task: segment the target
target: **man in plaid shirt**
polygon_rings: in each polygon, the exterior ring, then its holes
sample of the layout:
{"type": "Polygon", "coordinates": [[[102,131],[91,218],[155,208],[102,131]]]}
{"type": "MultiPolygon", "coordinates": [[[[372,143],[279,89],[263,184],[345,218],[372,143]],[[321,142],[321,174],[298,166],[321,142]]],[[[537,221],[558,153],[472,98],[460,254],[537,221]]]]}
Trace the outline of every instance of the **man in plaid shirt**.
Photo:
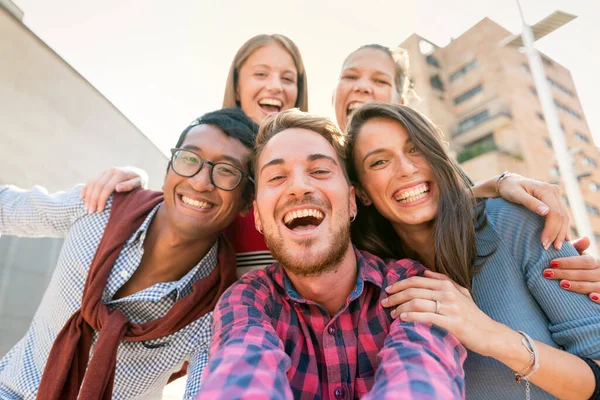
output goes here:
{"type": "Polygon", "coordinates": [[[408,259],[388,262],[353,248],[350,241],[350,223],[356,213],[354,190],[347,177],[341,132],[328,120],[291,109],[265,121],[258,134],[254,163],[257,191],[254,209],[257,230],[263,231],[268,245],[278,263],[263,270],[249,272],[223,294],[215,309],[215,332],[199,398],[222,399],[349,399],[362,398],[385,399],[447,399],[464,397],[464,375],[462,366],[466,352],[456,338],[439,328],[423,323],[404,323],[399,319],[393,320],[379,302],[386,297],[385,288],[398,280],[423,273],[424,267],[408,259]]]}

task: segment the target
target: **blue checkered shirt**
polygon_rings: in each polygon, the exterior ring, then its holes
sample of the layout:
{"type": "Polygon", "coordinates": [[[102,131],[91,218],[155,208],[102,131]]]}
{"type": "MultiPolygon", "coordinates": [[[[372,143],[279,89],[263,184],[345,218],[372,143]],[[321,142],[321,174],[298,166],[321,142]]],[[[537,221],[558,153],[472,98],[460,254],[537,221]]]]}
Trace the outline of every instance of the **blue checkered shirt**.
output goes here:
{"type": "MultiPolygon", "coordinates": [[[[64,237],[64,242],[55,271],[40,305],[25,336],[0,360],[0,399],[34,399],[52,345],[57,335],[71,315],[80,307],[84,285],[91,262],[108,221],[112,197],[103,213],[87,214],[80,198],[81,185],[71,190],[50,195],[40,186],[26,191],[10,186],[0,186],[0,234],[28,237],[64,237]]],[[[147,342],[121,342],[118,349],[113,399],[161,399],[163,389],[171,375],[180,370],[185,360],[189,362],[185,400],[194,398],[199,389],[200,377],[207,362],[208,348],[212,332],[212,312],[171,335],[147,342]]],[[[161,205],[157,205],[141,226],[126,242],[112,270],[103,293],[103,300],[110,308],[122,311],[131,322],[140,323],[161,317],[181,298],[191,293],[194,282],[208,275],[218,262],[217,242],[199,263],[179,281],[160,283],[121,299],[111,300],[119,288],[132,276],[142,259],[144,239],[153,217],[161,205]]]]}

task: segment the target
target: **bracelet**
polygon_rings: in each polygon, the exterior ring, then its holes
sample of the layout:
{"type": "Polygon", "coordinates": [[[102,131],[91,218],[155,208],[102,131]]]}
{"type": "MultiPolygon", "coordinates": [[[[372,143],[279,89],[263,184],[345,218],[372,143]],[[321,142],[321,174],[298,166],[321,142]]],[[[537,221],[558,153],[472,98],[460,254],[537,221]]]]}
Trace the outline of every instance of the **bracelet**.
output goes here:
{"type": "Polygon", "coordinates": [[[507,178],[513,175],[515,175],[514,174],[508,171],[506,171],[502,173],[498,178],[495,185],[496,194],[500,197],[500,184],[507,178]]]}
{"type": "Polygon", "coordinates": [[[590,400],[596,400],[600,399],[600,366],[593,360],[589,358],[582,358],[583,362],[584,360],[592,370],[594,374],[595,382],[596,382],[595,389],[591,397],[590,396],[590,400]]]}
{"type": "Polygon", "coordinates": [[[533,364],[528,374],[520,376],[520,379],[528,380],[531,375],[535,373],[539,369],[538,354],[537,348],[534,342],[531,337],[524,332],[520,331],[518,332],[523,336],[522,343],[533,356],[533,364]]]}

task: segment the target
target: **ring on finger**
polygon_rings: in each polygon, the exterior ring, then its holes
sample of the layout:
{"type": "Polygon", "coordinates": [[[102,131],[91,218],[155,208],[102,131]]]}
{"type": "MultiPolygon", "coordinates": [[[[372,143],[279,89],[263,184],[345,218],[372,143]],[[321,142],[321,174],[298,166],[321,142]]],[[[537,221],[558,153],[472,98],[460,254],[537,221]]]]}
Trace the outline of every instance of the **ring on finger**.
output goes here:
{"type": "Polygon", "coordinates": [[[439,300],[435,300],[436,306],[435,314],[436,312],[436,314],[440,314],[441,302],[439,300]]]}
{"type": "Polygon", "coordinates": [[[435,291],[432,291],[431,301],[436,301],[435,296],[435,291]]]}

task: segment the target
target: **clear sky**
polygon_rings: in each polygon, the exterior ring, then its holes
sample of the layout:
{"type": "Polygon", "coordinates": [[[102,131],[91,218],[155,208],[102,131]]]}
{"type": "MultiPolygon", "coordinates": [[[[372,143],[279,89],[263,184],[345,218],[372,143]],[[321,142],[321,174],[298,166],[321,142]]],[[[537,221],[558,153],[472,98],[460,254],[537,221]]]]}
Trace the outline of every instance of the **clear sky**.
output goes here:
{"type": "MultiPolygon", "coordinates": [[[[342,61],[348,53],[364,43],[379,43],[394,47],[414,32],[442,47],[486,16],[517,34],[522,28],[515,1],[483,0],[426,0],[416,1],[394,0],[310,0],[277,2],[261,0],[178,0],[174,1],[136,0],[85,1],[79,0],[13,0],[25,13],[24,23],[95,86],[165,152],[174,145],[179,134],[191,120],[203,113],[220,107],[229,64],[240,45],[251,36],[261,33],[282,33],[294,40],[301,50],[308,74],[310,111],[332,117],[331,96],[342,61]]],[[[596,40],[600,37],[600,2],[593,0],[520,0],[527,20],[531,25],[557,9],[579,15],[577,19],[538,42],[538,48],[571,71],[592,133],[600,146],[599,80],[600,54],[596,40]]]]}

